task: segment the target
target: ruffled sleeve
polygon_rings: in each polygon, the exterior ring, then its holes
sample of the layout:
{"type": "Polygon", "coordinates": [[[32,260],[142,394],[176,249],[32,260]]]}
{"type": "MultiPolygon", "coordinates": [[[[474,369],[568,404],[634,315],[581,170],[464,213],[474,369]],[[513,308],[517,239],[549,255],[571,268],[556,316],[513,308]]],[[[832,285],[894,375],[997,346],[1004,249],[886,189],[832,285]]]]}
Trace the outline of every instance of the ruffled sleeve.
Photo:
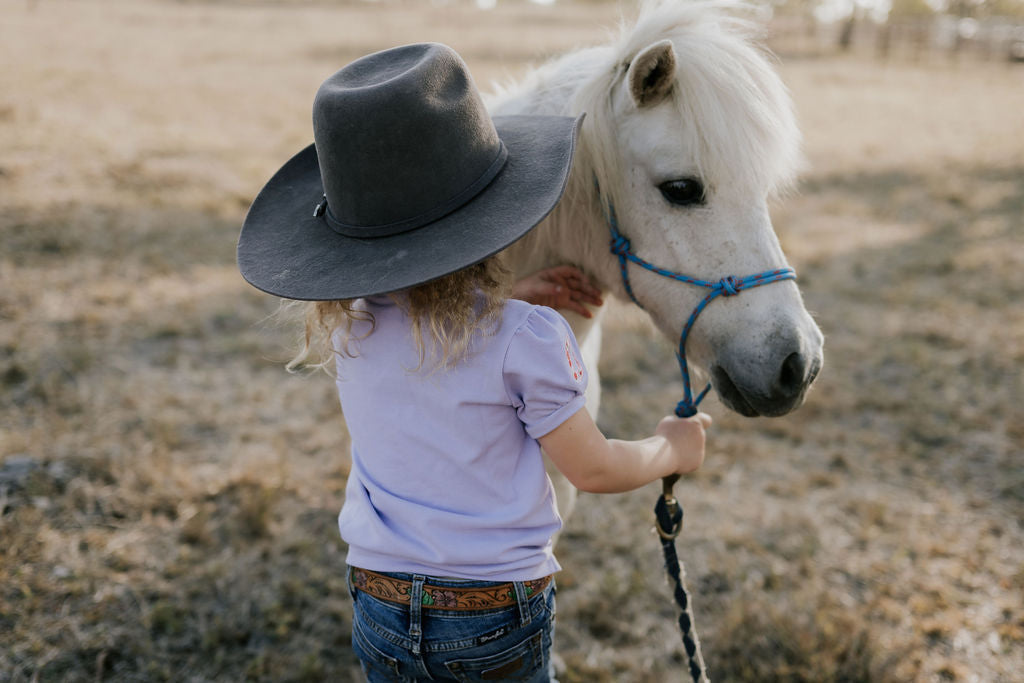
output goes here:
{"type": "Polygon", "coordinates": [[[529,435],[536,439],[552,431],[583,407],[588,378],[574,334],[565,319],[551,308],[536,307],[513,335],[505,356],[503,372],[506,391],[529,435]]]}

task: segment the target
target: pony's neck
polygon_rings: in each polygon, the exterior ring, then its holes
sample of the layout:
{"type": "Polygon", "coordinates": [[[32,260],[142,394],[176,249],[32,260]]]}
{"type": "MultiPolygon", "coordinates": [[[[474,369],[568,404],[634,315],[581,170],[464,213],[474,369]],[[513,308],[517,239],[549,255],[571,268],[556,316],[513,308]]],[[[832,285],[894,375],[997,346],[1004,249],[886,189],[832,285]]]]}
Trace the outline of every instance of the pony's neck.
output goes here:
{"type": "Polygon", "coordinates": [[[608,230],[602,214],[595,208],[596,200],[591,192],[580,196],[571,179],[568,191],[554,211],[537,227],[505,252],[505,263],[518,278],[548,267],[564,264],[576,265],[589,275],[602,290],[609,290],[611,283],[607,281],[608,276],[607,237],[608,230]]]}
{"type": "MultiPolygon", "coordinates": [[[[505,261],[515,275],[520,277],[550,266],[568,263],[578,266],[591,276],[604,291],[614,287],[615,268],[608,268],[611,261],[607,256],[608,230],[599,202],[587,154],[587,144],[577,144],[575,164],[563,199],[545,221],[505,252],[505,261]]],[[[577,116],[577,96],[581,89],[596,78],[605,67],[610,56],[610,47],[596,47],[573,52],[531,71],[522,81],[501,87],[487,101],[493,115],[531,114],[577,116]]]]}

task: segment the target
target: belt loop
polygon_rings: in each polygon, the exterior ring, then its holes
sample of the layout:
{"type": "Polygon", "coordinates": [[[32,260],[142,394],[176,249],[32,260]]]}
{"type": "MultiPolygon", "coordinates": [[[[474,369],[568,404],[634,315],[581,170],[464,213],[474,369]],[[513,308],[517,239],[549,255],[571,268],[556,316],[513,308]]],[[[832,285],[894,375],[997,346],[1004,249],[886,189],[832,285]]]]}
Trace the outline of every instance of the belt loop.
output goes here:
{"type": "Polygon", "coordinates": [[[351,597],[355,600],[355,586],[353,576],[353,572],[354,568],[351,566],[347,566],[346,573],[346,581],[347,587],[351,597]]]}
{"type": "Polygon", "coordinates": [[[412,653],[417,656],[421,655],[422,633],[422,616],[423,588],[425,581],[425,577],[421,575],[414,575],[412,578],[412,585],[410,591],[410,625],[409,636],[412,642],[412,653]]]}
{"type": "Polygon", "coordinates": [[[531,617],[529,605],[529,601],[524,583],[520,581],[514,581],[513,585],[517,604],[519,609],[521,626],[527,626],[531,621],[531,617]]]}

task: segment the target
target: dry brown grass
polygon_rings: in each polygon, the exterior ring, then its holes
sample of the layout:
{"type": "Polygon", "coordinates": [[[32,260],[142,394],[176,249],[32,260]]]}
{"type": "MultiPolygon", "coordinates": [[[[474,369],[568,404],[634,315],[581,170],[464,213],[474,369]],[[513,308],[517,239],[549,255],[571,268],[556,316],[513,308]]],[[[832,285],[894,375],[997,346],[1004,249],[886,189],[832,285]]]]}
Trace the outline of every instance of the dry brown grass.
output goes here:
{"type": "MultiPolygon", "coordinates": [[[[347,60],[377,47],[423,39],[446,41],[464,54],[481,82],[523,73],[526,63],[600,37],[616,11],[608,6],[529,7],[505,3],[492,14],[456,7],[43,0],[5,7],[0,32],[0,282],[0,680],[355,680],[357,668],[348,646],[350,609],[341,573],[345,553],[334,524],[347,472],[345,431],[329,379],[288,377],[280,366],[294,333],[263,323],[277,304],[249,289],[234,272],[234,241],[247,202],[280,162],[310,139],[309,104],[319,81],[347,60]]],[[[994,63],[888,65],[826,59],[783,63],[806,131],[811,168],[801,192],[775,208],[776,224],[827,337],[827,366],[805,409],[784,419],[747,421],[710,404],[717,420],[706,467],[679,487],[689,516],[682,543],[704,645],[716,681],[1012,681],[1024,670],[1024,394],[1020,370],[1024,355],[1024,148],[1024,70],[994,63]]],[[[584,496],[562,539],[558,641],[567,681],[663,681],[681,678],[680,649],[655,542],[647,533],[654,490],[618,497],[584,496]]],[[[601,424],[619,437],[645,434],[677,397],[671,349],[634,310],[616,310],[602,368],[607,384],[601,424]]]]}

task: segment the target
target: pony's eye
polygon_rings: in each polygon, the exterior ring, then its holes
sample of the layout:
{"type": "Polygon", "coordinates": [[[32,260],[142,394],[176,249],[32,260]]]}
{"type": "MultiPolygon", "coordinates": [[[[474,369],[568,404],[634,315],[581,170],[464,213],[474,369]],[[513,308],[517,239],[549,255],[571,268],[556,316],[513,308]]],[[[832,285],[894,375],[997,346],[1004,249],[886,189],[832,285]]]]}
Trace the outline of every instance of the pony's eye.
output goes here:
{"type": "Polygon", "coordinates": [[[665,199],[674,204],[682,206],[687,206],[704,203],[705,197],[705,189],[701,181],[694,178],[683,178],[663,182],[658,187],[665,199]]]}

